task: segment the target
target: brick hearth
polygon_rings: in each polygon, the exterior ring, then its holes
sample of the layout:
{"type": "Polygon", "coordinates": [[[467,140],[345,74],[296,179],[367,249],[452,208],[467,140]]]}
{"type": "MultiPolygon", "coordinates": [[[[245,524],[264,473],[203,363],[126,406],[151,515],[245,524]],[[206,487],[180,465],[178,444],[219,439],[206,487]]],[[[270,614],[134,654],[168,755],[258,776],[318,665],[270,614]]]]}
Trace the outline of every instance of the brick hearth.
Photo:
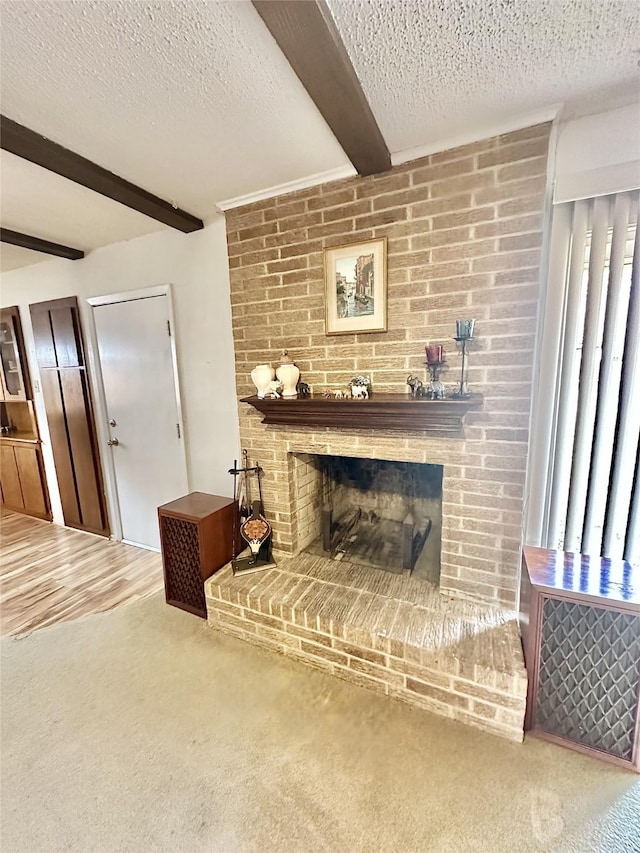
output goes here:
{"type": "Polygon", "coordinates": [[[442,596],[431,583],[303,554],[280,563],[277,568],[235,578],[228,565],[205,583],[209,625],[220,630],[403,701],[520,742],[522,738],[527,684],[515,614],[442,596]]]}

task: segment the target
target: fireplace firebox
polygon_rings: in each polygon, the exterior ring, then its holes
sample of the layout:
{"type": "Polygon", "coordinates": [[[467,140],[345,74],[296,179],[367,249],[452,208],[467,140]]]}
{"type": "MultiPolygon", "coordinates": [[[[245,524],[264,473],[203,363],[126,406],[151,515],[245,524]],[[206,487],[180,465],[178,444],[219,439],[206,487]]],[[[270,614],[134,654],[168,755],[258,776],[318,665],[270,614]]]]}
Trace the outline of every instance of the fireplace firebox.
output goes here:
{"type": "Polygon", "coordinates": [[[298,515],[306,518],[307,535],[302,548],[311,554],[381,569],[398,574],[409,574],[437,584],[439,580],[442,518],[442,490],[443,468],[438,465],[342,456],[296,454],[304,466],[306,476],[304,486],[298,489],[298,515]]]}

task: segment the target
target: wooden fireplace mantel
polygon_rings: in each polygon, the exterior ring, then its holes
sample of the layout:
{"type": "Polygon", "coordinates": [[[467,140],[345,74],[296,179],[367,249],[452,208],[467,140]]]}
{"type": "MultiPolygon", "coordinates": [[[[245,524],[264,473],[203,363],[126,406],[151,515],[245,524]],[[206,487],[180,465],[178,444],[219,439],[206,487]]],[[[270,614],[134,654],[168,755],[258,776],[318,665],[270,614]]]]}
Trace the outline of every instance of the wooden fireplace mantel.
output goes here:
{"type": "Polygon", "coordinates": [[[369,400],[335,399],[318,396],[273,399],[254,396],[242,398],[241,402],[250,404],[263,415],[263,423],[271,425],[288,425],[293,426],[373,429],[399,431],[432,431],[453,433],[461,430],[464,417],[467,411],[481,407],[484,398],[478,393],[464,399],[431,400],[423,398],[413,398],[407,394],[375,393],[369,400]]]}

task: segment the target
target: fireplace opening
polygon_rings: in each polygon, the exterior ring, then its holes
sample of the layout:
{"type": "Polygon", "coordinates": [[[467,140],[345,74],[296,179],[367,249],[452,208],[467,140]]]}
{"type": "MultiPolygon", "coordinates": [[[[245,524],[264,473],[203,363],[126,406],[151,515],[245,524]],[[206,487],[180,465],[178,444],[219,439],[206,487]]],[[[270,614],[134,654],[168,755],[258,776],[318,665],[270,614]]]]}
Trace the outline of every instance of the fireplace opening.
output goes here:
{"type": "Polygon", "coordinates": [[[439,583],[442,515],[442,490],[443,468],[439,465],[362,458],[296,454],[302,467],[303,484],[298,484],[298,514],[303,521],[307,541],[301,545],[308,553],[381,569],[398,574],[409,574],[435,583],[439,583]]]}

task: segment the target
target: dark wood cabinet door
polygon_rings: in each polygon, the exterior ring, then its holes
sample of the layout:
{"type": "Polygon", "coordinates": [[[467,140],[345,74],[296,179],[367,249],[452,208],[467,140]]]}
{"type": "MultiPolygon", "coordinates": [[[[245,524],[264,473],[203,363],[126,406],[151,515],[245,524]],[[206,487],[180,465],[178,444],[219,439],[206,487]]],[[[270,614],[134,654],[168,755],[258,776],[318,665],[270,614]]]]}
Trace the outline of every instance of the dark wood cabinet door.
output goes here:
{"type": "Polygon", "coordinates": [[[42,387],[65,523],[70,526],[107,536],[109,531],[89,384],[87,380],[79,314],[76,297],[30,305],[37,358],[41,373],[42,387]]]}
{"type": "Polygon", "coordinates": [[[31,514],[39,516],[46,516],[48,512],[43,485],[43,473],[41,469],[40,452],[37,447],[25,446],[14,446],[15,459],[20,482],[24,509],[31,514]]]}
{"type": "Polygon", "coordinates": [[[24,509],[20,479],[13,446],[2,445],[0,448],[0,477],[2,481],[2,491],[5,504],[11,508],[20,509],[24,509]]]}

